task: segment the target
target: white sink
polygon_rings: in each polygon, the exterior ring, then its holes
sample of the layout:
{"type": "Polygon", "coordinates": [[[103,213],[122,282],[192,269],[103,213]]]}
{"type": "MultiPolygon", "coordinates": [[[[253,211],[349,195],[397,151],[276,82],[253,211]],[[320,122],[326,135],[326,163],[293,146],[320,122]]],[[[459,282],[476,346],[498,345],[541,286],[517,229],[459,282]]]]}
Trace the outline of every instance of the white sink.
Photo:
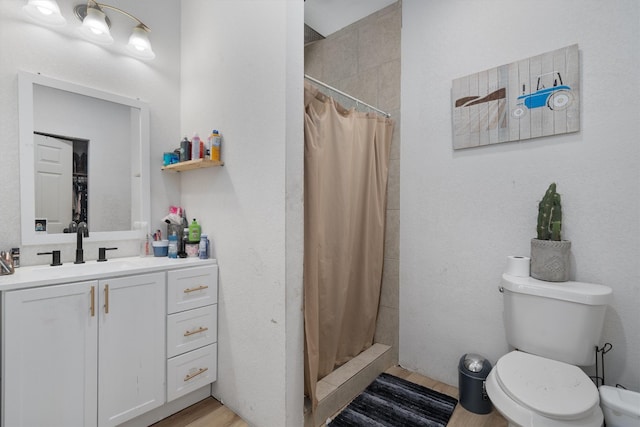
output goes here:
{"type": "Polygon", "coordinates": [[[141,267],[145,264],[140,263],[136,263],[127,258],[117,259],[118,258],[102,262],[98,262],[94,260],[85,262],[81,264],[77,264],[70,262],[57,266],[52,266],[48,264],[28,267],[29,273],[33,274],[33,278],[37,280],[37,276],[41,275],[45,278],[80,277],[87,275],[99,275],[125,270],[129,271],[137,267],[141,267]]]}
{"type": "Polygon", "coordinates": [[[143,273],[160,271],[178,267],[185,267],[207,262],[216,262],[212,260],[201,260],[197,258],[171,259],[164,257],[130,257],[126,258],[113,258],[101,263],[95,260],[87,261],[83,264],[65,263],[59,266],[52,266],[48,264],[17,268],[13,275],[0,276],[0,291],[24,288],[28,284],[32,286],[42,286],[57,283],[74,282],[99,279],[106,276],[114,277],[120,274],[143,273]]]}

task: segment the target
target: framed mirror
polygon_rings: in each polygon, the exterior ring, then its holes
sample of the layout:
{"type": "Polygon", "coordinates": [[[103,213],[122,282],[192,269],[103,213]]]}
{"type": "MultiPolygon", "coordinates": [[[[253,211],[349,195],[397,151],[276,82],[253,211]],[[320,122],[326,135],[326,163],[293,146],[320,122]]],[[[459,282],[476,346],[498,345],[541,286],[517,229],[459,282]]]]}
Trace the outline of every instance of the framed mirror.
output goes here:
{"type": "Polygon", "coordinates": [[[20,160],[21,221],[22,245],[33,245],[75,242],[74,223],[85,221],[90,228],[90,241],[138,239],[149,223],[150,195],[149,164],[149,112],[147,104],[138,100],[51,78],[20,71],[18,77],[20,160]]]}

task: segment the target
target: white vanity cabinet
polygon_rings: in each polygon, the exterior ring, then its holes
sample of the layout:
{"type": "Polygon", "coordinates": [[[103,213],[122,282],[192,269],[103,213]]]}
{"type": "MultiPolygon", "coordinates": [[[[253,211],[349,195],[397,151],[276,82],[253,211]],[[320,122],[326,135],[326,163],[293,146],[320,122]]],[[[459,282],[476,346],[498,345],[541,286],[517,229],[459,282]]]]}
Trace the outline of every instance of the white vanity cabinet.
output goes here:
{"type": "Polygon", "coordinates": [[[165,363],[164,355],[165,273],[153,273],[78,283],[57,285],[6,292],[3,296],[3,402],[4,426],[65,426],[114,426],[164,404],[165,363]]]}
{"type": "Polygon", "coordinates": [[[209,384],[217,379],[217,265],[214,260],[169,260],[165,258],[135,257],[101,263],[89,262],[80,266],[66,265],[59,268],[46,266],[22,267],[13,276],[0,276],[1,404],[0,412],[1,427],[108,427],[122,424],[146,426],[210,395],[209,384]]]}
{"type": "Polygon", "coordinates": [[[218,269],[216,265],[168,272],[167,331],[167,401],[171,401],[216,380],[217,376],[217,280],[218,269]]]}

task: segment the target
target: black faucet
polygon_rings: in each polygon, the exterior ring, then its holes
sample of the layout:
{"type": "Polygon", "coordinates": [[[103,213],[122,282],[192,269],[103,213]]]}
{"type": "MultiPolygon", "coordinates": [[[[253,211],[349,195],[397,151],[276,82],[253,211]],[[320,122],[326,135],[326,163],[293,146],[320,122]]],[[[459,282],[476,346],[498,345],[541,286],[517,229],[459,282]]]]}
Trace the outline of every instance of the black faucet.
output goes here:
{"type": "Polygon", "coordinates": [[[76,259],[74,264],[80,264],[84,263],[83,254],[83,237],[89,237],[89,232],[88,225],[84,222],[80,222],[77,227],[77,238],[76,259]]]}

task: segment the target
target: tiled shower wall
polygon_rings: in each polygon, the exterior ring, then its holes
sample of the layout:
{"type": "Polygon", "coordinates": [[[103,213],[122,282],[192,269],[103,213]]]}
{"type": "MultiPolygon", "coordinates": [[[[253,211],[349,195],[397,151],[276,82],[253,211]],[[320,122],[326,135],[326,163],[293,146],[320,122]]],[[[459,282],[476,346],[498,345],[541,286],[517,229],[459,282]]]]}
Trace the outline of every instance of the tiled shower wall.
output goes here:
{"type": "Polygon", "coordinates": [[[396,364],[398,359],[399,313],[399,282],[400,154],[400,91],[401,63],[400,59],[401,21],[401,0],[329,36],[325,39],[305,47],[305,73],[384,111],[388,112],[396,123],[392,142],[387,193],[386,230],[382,287],[375,341],[392,347],[392,363],[396,364]]]}

